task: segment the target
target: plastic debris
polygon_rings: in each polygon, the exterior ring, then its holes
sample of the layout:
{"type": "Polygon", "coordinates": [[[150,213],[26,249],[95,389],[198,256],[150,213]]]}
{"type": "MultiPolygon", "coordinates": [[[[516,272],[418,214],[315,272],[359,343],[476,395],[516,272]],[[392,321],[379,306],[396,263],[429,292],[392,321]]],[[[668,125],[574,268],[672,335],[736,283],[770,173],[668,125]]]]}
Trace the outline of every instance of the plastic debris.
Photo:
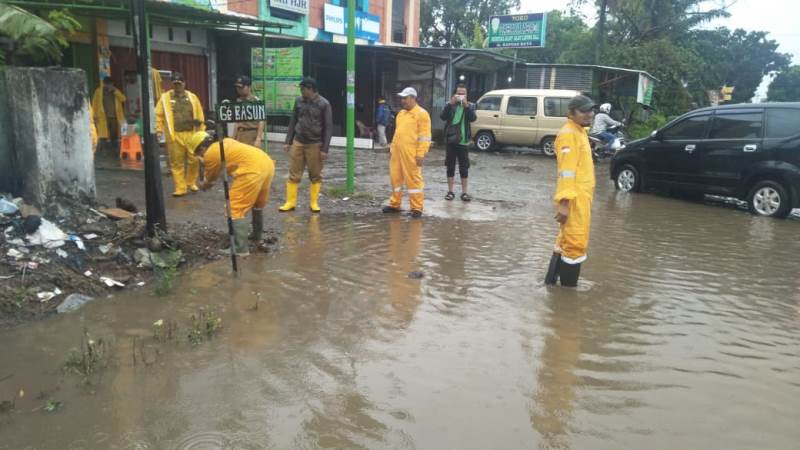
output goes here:
{"type": "Polygon", "coordinates": [[[92,272],[89,270],[88,270],[83,273],[85,277],[90,277],[92,276],[92,272]]]}
{"type": "Polygon", "coordinates": [[[97,234],[91,233],[89,234],[85,234],[83,237],[87,240],[92,240],[97,238],[98,236],[97,234]]]}
{"type": "Polygon", "coordinates": [[[108,277],[101,276],[99,281],[101,281],[109,287],[124,287],[126,286],[122,283],[108,277]]]}
{"type": "Polygon", "coordinates": [[[105,245],[100,245],[98,248],[101,253],[103,254],[107,254],[113,247],[113,245],[111,244],[103,244],[105,245]]]}
{"type": "Polygon", "coordinates": [[[16,204],[12,202],[7,200],[3,197],[0,197],[0,213],[6,215],[11,215],[16,214],[19,209],[16,204]]]}
{"type": "Polygon", "coordinates": [[[20,238],[14,238],[16,239],[8,240],[7,242],[12,245],[20,246],[24,246],[26,245],[24,241],[20,238]]]}
{"type": "Polygon", "coordinates": [[[7,251],[6,255],[15,259],[19,259],[23,257],[24,253],[16,249],[12,248],[7,251]]]}
{"type": "Polygon", "coordinates": [[[56,309],[58,313],[65,313],[77,310],[84,305],[94,300],[95,298],[81,294],[70,294],[62,303],[58,305],[56,309]]]}
{"type": "Polygon", "coordinates": [[[46,302],[50,300],[58,295],[59,295],[63,292],[59,289],[57,288],[52,291],[50,291],[40,292],[36,294],[38,299],[42,302],[46,302]]]}
{"type": "Polygon", "coordinates": [[[63,246],[68,237],[64,232],[59,229],[56,225],[45,219],[41,219],[41,225],[36,232],[27,236],[29,243],[33,245],[41,245],[48,249],[53,249],[63,246]]]}
{"type": "Polygon", "coordinates": [[[56,252],[57,255],[62,258],[66,258],[70,255],[67,252],[61,249],[57,249],[56,252]]]}
{"type": "Polygon", "coordinates": [[[76,235],[72,234],[69,235],[69,240],[75,243],[75,245],[81,250],[85,252],[86,248],[81,238],[76,235]]]}
{"type": "Polygon", "coordinates": [[[142,287],[145,286],[146,283],[143,280],[142,282],[138,282],[137,285],[138,287],[142,287]]]}

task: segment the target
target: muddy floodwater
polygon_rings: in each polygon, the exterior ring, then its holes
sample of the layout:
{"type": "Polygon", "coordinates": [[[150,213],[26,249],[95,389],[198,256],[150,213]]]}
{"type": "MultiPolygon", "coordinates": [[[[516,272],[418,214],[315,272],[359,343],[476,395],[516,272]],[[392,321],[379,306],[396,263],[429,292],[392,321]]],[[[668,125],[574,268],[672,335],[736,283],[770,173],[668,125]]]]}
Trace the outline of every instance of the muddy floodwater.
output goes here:
{"type": "Polygon", "coordinates": [[[800,449],[800,220],[760,219],[729,205],[693,203],[652,194],[627,195],[615,192],[606,177],[607,165],[599,166],[589,258],[578,290],[543,287],[542,280],[556,231],[550,204],[555,172],[551,160],[531,155],[479,155],[472,168],[475,202],[444,202],[443,167],[429,167],[427,217],[419,221],[405,217],[290,214],[283,216],[279,252],[247,258],[237,280],[223,260],[179,277],[173,293],[159,298],[147,287],[96,301],[76,312],[0,332],[0,401],[14,399],[13,408],[0,414],[0,449],[594,449],[800,449]],[[108,343],[111,359],[87,388],[60,369],[68,350],[79,345],[83,329],[108,343]],[[223,327],[212,339],[191,346],[185,336],[189,317],[205,305],[218,310],[223,327]],[[179,337],[162,343],[152,340],[154,321],[177,321],[179,337]],[[62,402],[54,412],[44,411],[48,401],[62,402]],[[145,347],[134,353],[134,341],[145,347]]]}

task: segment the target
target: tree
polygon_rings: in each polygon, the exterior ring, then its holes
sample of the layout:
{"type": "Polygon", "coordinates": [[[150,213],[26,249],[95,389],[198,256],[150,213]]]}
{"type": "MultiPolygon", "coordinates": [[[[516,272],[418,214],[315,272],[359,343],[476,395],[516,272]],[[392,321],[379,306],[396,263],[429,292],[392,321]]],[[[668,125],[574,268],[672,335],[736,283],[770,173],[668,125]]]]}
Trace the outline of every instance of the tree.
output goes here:
{"type": "Polygon", "coordinates": [[[26,62],[46,64],[56,62],[60,60],[63,48],[69,46],[65,36],[80,29],[80,24],[74,17],[64,10],[55,10],[48,12],[46,19],[16,6],[0,3],[0,34],[13,40],[14,46],[10,54],[12,64],[15,58],[22,57],[26,62]]]}
{"type": "Polygon", "coordinates": [[[475,41],[476,27],[477,23],[483,33],[490,16],[507,14],[513,9],[519,7],[519,0],[422,0],[420,18],[420,39],[423,46],[458,48],[470,47],[475,41]]]}
{"type": "Polygon", "coordinates": [[[578,15],[568,14],[555,10],[547,13],[546,48],[520,49],[518,53],[520,59],[530,62],[543,63],[563,63],[586,64],[591,63],[591,58],[593,35],[590,29],[578,15]]]}
{"type": "Polygon", "coordinates": [[[796,65],[778,73],[774,78],[768,89],[768,101],[800,101],[800,66],[796,65]]]}

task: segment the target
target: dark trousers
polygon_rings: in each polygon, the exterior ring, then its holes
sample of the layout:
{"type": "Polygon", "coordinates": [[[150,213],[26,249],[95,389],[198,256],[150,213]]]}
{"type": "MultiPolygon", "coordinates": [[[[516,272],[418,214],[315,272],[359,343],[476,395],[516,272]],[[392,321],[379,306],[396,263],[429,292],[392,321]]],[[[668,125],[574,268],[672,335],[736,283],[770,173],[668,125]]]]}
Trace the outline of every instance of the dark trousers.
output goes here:
{"type": "Polygon", "coordinates": [[[468,153],[468,146],[457,144],[447,144],[446,149],[446,153],[445,164],[448,178],[453,178],[455,175],[456,160],[458,162],[460,178],[468,178],[468,171],[470,164],[468,153]]]}

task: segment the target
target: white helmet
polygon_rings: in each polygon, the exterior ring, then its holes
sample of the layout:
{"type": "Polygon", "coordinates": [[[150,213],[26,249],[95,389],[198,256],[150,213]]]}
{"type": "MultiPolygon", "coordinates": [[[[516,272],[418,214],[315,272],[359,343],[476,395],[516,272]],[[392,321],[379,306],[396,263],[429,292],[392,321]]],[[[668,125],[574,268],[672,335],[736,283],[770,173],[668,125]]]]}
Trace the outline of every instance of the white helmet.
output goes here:
{"type": "Polygon", "coordinates": [[[599,111],[605,113],[610,113],[612,108],[612,105],[609,103],[604,103],[599,106],[599,111]]]}

